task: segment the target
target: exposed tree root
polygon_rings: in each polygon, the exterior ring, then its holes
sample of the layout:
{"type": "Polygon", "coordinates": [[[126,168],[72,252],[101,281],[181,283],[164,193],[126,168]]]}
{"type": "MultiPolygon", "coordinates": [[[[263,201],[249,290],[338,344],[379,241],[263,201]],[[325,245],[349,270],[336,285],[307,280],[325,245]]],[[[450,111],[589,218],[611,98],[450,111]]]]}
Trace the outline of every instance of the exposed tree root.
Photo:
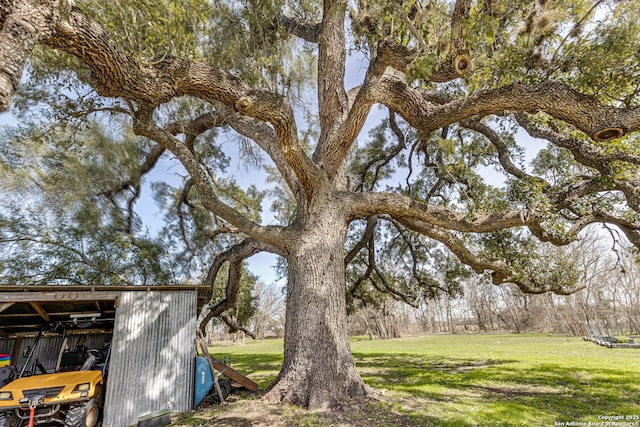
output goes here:
{"type": "Polygon", "coordinates": [[[364,384],[354,369],[353,375],[346,373],[335,381],[325,382],[315,381],[318,373],[300,374],[294,370],[287,374],[281,374],[278,378],[270,387],[264,397],[268,402],[276,404],[283,403],[299,406],[313,410],[338,411],[359,407],[366,403],[367,399],[375,395],[368,386],[364,384]],[[328,383],[329,387],[321,385],[328,383]]]}

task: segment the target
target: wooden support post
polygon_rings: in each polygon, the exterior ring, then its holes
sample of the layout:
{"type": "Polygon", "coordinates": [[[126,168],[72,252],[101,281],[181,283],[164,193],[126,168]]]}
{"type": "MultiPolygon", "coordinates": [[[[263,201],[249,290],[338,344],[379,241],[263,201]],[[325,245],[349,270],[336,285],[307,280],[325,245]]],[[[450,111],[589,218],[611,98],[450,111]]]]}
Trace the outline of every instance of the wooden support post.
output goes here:
{"type": "Polygon", "coordinates": [[[205,338],[201,330],[198,328],[198,336],[197,340],[199,344],[200,348],[204,355],[206,357],[210,367],[214,381],[214,386],[215,388],[222,405],[225,402],[224,397],[218,382],[217,376],[215,372],[214,365],[213,361],[207,347],[205,338]]]}

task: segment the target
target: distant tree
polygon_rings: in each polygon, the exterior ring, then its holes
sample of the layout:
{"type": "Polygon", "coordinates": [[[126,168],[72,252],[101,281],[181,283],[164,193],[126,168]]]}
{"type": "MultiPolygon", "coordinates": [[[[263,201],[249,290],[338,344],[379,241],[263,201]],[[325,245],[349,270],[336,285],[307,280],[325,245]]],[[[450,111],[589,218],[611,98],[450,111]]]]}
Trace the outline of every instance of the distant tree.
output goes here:
{"type": "Polygon", "coordinates": [[[257,304],[256,313],[251,317],[250,330],[254,331],[257,338],[263,339],[268,336],[275,337],[280,337],[284,331],[285,305],[283,289],[281,287],[273,285],[266,285],[259,281],[254,290],[254,296],[257,304]]]}
{"type": "Polygon", "coordinates": [[[280,0],[159,2],[109,0],[0,0],[0,109],[7,110],[14,98],[19,122],[34,121],[20,137],[5,139],[2,149],[5,170],[17,171],[24,164],[12,157],[26,148],[30,158],[45,159],[35,148],[56,146],[58,156],[77,158],[101,152],[129,160],[138,168],[126,168],[114,157],[101,162],[116,168],[98,192],[128,212],[148,172],[168,153],[180,161],[184,175],[176,186],[157,189],[172,208],[165,244],[176,243],[206,271],[204,282],[212,284],[228,262],[225,299],[215,306],[212,315],[223,315],[237,298],[243,261],[261,250],[281,255],[286,265],[287,285],[284,365],[266,397],[315,408],[363,402],[368,392],[355,368],[348,341],[346,296],[357,282],[408,301],[434,287],[433,260],[444,248],[475,272],[488,272],[494,284],[512,283],[526,293],[572,293],[582,286],[566,261],[538,256],[536,241],[567,245],[590,223],[614,224],[634,246],[640,247],[639,141],[636,132],[640,127],[640,89],[638,0],[619,2],[487,0],[479,1],[284,1],[280,0]],[[221,136],[261,155],[278,178],[279,224],[262,222],[259,209],[263,195],[255,188],[242,189],[226,178],[221,136]],[[94,124],[121,128],[112,134],[114,151],[100,150],[68,137],[94,124]],[[376,104],[385,107],[384,117],[368,139],[361,132],[376,104]],[[547,144],[532,168],[527,168],[525,149],[534,138],[547,144]],[[350,56],[366,70],[357,83],[346,72],[350,56]],[[131,134],[138,145],[122,152],[116,151],[121,136],[131,134]],[[493,185],[486,180],[486,170],[497,170],[500,183],[493,185]],[[211,251],[192,251],[210,241],[211,251]]]}

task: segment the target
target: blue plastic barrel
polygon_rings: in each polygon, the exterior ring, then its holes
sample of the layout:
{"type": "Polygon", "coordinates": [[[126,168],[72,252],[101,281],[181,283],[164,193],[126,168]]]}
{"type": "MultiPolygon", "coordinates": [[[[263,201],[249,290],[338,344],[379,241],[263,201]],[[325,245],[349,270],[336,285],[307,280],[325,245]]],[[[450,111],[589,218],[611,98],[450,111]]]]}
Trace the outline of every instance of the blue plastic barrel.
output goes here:
{"type": "Polygon", "coordinates": [[[214,384],[214,381],[212,372],[206,357],[196,357],[195,382],[194,408],[196,408],[210,392],[214,384]]]}

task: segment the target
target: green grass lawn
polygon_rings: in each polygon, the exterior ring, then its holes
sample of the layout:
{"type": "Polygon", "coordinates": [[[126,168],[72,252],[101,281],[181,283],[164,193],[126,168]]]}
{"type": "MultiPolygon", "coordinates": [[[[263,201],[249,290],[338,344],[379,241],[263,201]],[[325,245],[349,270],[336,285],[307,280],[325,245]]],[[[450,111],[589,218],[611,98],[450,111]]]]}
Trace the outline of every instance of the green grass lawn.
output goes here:
{"type": "MultiPolygon", "coordinates": [[[[454,426],[504,426],[607,425],[604,417],[625,415],[629,420],[618,420],[616,425],[640,425],[640,350],[603,348],[579,338],[535,335],[456,335],[452,336],[432,336],[387,340],[352,339],[352,349],[360,374],[367,384],[383,392],[389,409],[401,414],[417,425],[454,426]]],[[[283,352],[282,341],[270,340],[263,342],[248,342],[244,345],[210,347],[211,354],[218,359],[228,358],[234,368],[246,374],[265,387],[275,378],[280,367],[283,352]]]]}

